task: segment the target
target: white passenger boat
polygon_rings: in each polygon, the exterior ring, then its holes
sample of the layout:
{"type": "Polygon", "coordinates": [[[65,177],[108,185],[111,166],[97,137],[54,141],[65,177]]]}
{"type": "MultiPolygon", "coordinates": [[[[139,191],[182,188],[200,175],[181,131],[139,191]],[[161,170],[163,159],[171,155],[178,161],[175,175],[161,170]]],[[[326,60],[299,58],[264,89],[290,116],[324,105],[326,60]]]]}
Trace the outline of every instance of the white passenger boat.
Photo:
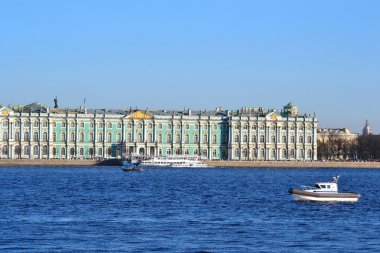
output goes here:
{"type": "Polygon", "coordinates": [[[305,186],[301,186],[302,190],[294,189],[290,189],[289,192],[293,196],[294,200],[301,201],[307,201],[330,202],[357,202],[362,195],[354,193],[338,193],[338,182],[339,176],[331,178],[333,179],[329,182],[315,183],[314,187],[305,186]]]}
{"type": "Polygon", "coordinates": [[[184,156],[167,156],[165,157],[154,157],[150,159],[144,160],[141,163],[142,166],[147,166],[168,167],[187,168],[191,167],[195,168],[199,168],[208,167],[207,164],[203,163],[198,157],[184,156]]]}

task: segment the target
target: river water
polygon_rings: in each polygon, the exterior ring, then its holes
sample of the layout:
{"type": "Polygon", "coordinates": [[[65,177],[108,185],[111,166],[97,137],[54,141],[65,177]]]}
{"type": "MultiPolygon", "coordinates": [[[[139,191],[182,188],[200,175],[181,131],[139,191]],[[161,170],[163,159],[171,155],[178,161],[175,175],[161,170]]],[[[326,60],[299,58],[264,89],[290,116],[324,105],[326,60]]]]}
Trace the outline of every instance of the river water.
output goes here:
{"type": "Polygon", "coordinates": [[[0,215],[0,252],[380,252],[380,170],[370,169],[241,169],[237,168],[191,169],[148,168],[142,173],[123,172],[119,167],[0,167],[0,188],[1,192],[0,215]],[[361,193],[362,197],[358,203],[337,203],[333,204],[300,202],[293,201],[287,190],[292,187],[327,180],[340,174],[340,191],[361,193]]]}

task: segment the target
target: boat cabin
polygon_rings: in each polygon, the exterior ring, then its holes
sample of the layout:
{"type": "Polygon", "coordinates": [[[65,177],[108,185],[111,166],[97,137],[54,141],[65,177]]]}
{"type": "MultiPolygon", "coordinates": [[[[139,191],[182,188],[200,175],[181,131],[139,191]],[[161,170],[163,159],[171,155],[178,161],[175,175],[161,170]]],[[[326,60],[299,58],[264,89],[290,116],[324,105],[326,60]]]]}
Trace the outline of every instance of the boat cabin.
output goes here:
{"type": "Polygon", "coordinates": [[[315,183],[313,191],[316,192],[338,192],[338,188],[337,183],[333,183],[329,182],[330,183],[315,183]]]}

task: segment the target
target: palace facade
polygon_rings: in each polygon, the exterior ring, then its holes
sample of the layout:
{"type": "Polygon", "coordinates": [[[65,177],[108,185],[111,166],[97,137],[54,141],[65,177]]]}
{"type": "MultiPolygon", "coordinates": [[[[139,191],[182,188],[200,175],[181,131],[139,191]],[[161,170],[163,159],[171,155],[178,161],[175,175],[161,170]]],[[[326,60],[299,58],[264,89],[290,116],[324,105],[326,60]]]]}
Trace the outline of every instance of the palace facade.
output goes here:
{"type": "Polygon", "coordinates": [[[317,160],[317,117],[308,115],[301,115],[297,107],[289,102],[281,111],[258,108],[244,108],[237,110],[225,110],[218,108],[212,111],[194,111],[187,109],[180,111],[152,110],[123,110],[89,109],[85,108],[73,109],[49,108],[40,103],[35,103],[25,106],[18,106],[0,107],[0,158],[15,159],[87,159],[119,157],[126,155],[137,154],[147,156],[185,155],[194,156],[199,156],[203,159],[218,160],[317,160]]]}

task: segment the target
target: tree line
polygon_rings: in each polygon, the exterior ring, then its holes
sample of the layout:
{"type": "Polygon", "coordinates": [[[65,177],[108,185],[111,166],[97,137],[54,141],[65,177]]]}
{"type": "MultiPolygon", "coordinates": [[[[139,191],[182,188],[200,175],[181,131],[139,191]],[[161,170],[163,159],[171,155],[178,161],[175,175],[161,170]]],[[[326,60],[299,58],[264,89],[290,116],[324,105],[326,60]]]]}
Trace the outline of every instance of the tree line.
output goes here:
{"type": "Polygon", "coordinates": [[[355,139],[350,139],[340,135],[336,134],[330,134],[318,139],[318,160],[351,160],[374,161],[380,161],[380,135],[360,135],[355,139]]]}

